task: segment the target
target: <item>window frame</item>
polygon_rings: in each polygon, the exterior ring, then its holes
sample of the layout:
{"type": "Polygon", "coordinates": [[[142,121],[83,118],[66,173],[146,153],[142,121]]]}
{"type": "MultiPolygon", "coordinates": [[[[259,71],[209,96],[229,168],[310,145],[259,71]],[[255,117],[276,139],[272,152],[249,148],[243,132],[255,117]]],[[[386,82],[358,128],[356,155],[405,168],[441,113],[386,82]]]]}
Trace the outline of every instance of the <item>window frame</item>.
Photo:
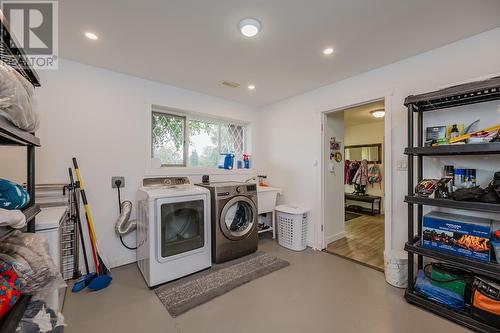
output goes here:
{"type": "Polygon", "coordinates": [[[183,162],[180,164],[167,164],[161,163],[161,167],[187,167],[187,154],[186,145],[189,139],[188,134],[189,130],[188,129],[188,121],[186,116],[181,115],[173,113],[162,112],[154,110],[151,113],[151,122],[150,126],[151,142],[150,148],[151,152],[151,158],[155,157],[154,156],[154,149],[153,144],[154,140],[153,129],[153,124],[154,116],[159,114],[169,116],[169,117],[181,119],[183,122],[183,162]]]}
{"type": "Polygon", "coordinates": [[[162,169],[176,168],[191,169],[208,169],[219,170],[217,166],[212,167],[198,166],[191,166],[188,164],[189,154],[189,135],[190,137],[189,123],[191,120],[211,123],[218,125],[218,143],[217,147],[219,156],[221,153],[221,126],[230,124],[243,127],[243,152],[247,152],[249,148],[248,137],[248,133],[250,125],[248,122],[221,117],[194,113],[162,107],[152,107],[149,128],[151,137],[149,153],[151,159],[154,157],[153,138],[153,118],[155,114],[161,114],[172,117],[183,119],[184,123],[183,164],[166,164],[162,163],[160,167],[162,169]]]}

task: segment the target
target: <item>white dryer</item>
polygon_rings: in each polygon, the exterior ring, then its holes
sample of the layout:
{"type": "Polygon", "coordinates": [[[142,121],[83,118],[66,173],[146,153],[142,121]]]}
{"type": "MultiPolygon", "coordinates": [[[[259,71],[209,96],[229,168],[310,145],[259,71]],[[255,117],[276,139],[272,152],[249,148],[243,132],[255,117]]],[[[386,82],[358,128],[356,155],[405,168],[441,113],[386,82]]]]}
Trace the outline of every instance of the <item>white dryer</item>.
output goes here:
{"type": "Polygon", "coordinates": [[[189,184],[189,179],[185,177],[163,177],[159,178],[143,178],[143,185],[138,191],[137,258],[138,266],[148,286],[151,287],[186,276],[211,266],[210,194],[207,189],[189,184]]]}

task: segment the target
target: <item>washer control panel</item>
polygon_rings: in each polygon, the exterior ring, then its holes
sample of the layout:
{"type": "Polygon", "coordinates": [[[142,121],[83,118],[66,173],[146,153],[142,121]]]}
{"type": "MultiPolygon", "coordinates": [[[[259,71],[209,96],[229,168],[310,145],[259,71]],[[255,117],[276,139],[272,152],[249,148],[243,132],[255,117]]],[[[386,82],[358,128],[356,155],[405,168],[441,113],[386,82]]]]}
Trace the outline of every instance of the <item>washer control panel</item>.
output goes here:
{"type": "Polygon", "coordinates": [[[255,184],[241,184],[228,186],[224,186],[219,188],[216,188],[217,197],[220,198],[238,195],[256,195],[257,193],[257,189],[255,184]]]}

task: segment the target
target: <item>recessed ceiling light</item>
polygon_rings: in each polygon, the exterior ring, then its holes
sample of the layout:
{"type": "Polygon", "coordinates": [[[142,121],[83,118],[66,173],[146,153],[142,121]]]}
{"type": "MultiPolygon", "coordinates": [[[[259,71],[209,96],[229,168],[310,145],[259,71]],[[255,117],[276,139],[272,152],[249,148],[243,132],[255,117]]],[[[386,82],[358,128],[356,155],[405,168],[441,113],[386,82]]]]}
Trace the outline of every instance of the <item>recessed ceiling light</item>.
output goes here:
{"type": "Polygon", "coordinates": [[[256,88],[255,85],[251,84],[249,85],[248,86],[249,91],[250,90],[254,90],[256,88]]]}
{"type": "Polygon", "coordinates": [[[334,53],[334,49],[331,47],[327,47],[329,48],[325,48],[323,51],[323,54],[326,55],[330,55],[334,53]]]}
{"type": "Polygon", "coordinates": [[[239,27],[240,31],[244,36],[249,37],[253,37],[257,35],[260,32],[261,28],[261,23],[257,20],[253,18],[245,18],[239,22],[239,27]]]}
{"type": "Polygon", "coordinates": [[[85,36],[89,39],[93,40],[97,40],[98,38],[98,37],[95,33],[89,32],[85,32],[85,36]]]}
{"type": "Polygon", "coordinates": [[[369,113],[371,113],[373,117],[378,118],[383,118],[385,115],[385,110],[383,109],[377,109],[379,110],[374,110],[369,113]]]}

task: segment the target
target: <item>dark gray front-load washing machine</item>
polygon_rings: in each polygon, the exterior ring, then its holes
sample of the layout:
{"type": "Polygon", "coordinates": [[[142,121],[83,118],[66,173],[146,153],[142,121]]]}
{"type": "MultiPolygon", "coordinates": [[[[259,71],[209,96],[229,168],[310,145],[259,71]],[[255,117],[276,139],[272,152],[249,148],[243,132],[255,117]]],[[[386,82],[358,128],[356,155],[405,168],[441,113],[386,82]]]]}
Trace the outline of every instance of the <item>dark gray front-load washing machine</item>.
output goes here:
{"type": "Polygon", "coordinates": [[[258,246],[258,236],[257,221],[258,217],[257,202],[257,189],[255,184],[232,182],[214,182],[207,184],[196,184],[210,190],[211,198],[211,208],[212,216],[211,220],[212,230],[212,262],[219,263],[238,258],[256,251],[258,246]]]}

